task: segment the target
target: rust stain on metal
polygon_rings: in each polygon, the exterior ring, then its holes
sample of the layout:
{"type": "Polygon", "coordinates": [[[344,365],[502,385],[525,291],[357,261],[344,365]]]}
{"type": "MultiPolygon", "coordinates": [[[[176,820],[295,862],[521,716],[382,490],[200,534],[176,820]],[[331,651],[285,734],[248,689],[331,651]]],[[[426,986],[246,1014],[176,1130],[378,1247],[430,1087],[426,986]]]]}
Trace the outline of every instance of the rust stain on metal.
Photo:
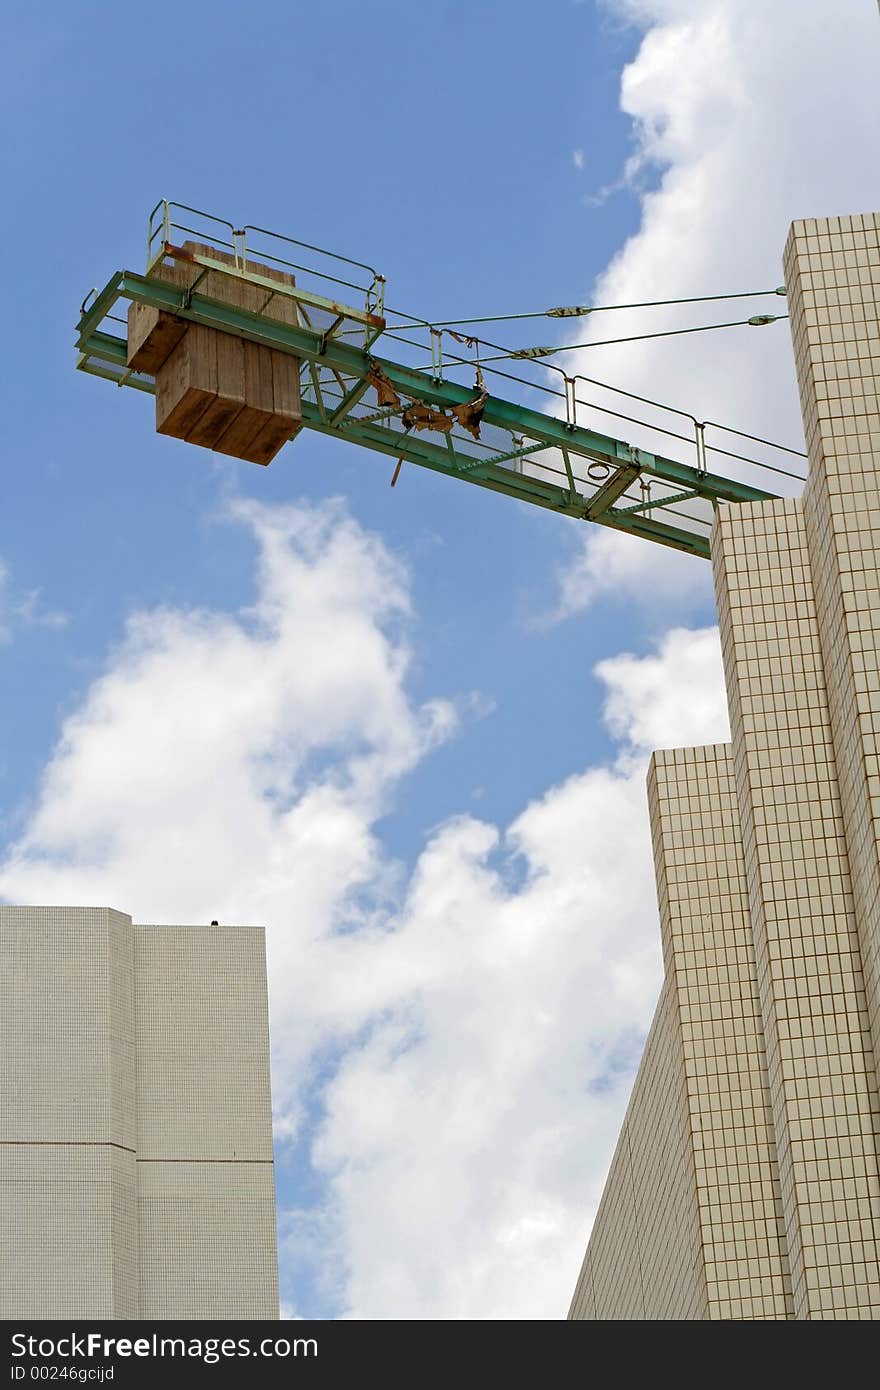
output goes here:
{"type": "MultiPolygon", "coordinates": [[[[194,264],[204,264],[207,259],[214,259],[197,255],[181,247],[166,241],[163,245],[163,254],[171,257],[176,260],[181,260],[194,264]]],[[[371,312],[367,311],[358,317],[369,326],[383,332],[386,327],[386,318],[371,312]]],[[[336,301],[326,301],[326,308],[344,318],[349,316],[352,312],[351,307],[336,301]]]]}
{"type": "Polygon", "coordinates": [[[181,247],[166,242],[164,245],[164,254],[171,256],[175,259],[178,259],[197,264],[195,255],[181,247]]]}

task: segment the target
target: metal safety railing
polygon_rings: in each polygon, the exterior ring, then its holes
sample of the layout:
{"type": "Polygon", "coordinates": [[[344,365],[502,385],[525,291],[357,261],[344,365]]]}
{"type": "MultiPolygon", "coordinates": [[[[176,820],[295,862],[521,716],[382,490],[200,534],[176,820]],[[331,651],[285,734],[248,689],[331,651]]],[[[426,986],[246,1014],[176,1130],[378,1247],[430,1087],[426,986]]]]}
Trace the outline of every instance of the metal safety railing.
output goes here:
{"type": "Polygon", "coordinates": [[[390,324],[383,337],[424,354],[420,366],[439,379],[458,368],[470,368],[550,398],[550,408],[573,427],[580,423],[586,411],[606,415],[654,435],[682,443],[700,472],[708,471],[710,455],[728,458],[758,470],[801,483],[805,480],[805,471],[783,465],[782,454],[787,462],[808,457],[805,452],[718,422],[700,419],[692,413],[578,372],[570,374],[553,363],[517,358],[516,350],[510,350],[510,368],[516,363],[537,375],[529,377],[486,361],[481,349],[497,349],[500,345],[443,327],[390,308],[387,317],[405,321],[403,325],[390,324]],[[582,387],[595,387],[615,397],[652,409],[659,418],[652,418],[585,395],[582,387]],[[735,437],[760,447],[749,454],[714,443],[712,432],[735,437]],[[444,337],[450,337],[458,346],[457,350],[444,347],[444,337]],[[469,347],[472,356],[462,356],[461,345],[469,347]],[[411,336],[416,329],[424,331],[421,340],[411,336]]]}
{"type": "MultiPolygon", "coordinates": [[[[367,264],[263,228],[253,224],[238,226],[227,220],[178,202],[162,199],[152,208],[148,221],[146,271],[148,275],[166,258],[168,245],[174,245],[179,233],[210,245],[232,256],[234,268],[247,275],[249,265],[267,265],[295,276],[303,276],[363,297],[364,313],[372,317],[382,317],[384,313],[385,277],[367,264]],[[346,276],[344,266],[352,273],[346,276]]],[[[332,305],[337,300],[323,295],[319,298],[332,305]]]]}
{"type": "MultiPolygon", "coordinates": [[[[567,513],[706,556],[715,509],[725,503],[764,499],[802,482],[801,452],[571,369],[573,347],[510,348],[477,336],[471,325],[491,320],[437,321],[385,307],[385,279],[372,266],[253,224],[242,225],[164,198],[156,203],[148,218],[146,278],[122,271],[83,305],[78,340],[80,369],[148,392],[156,388],[150,376],[127,367],[126,342],[111,326],[126,323],[113,308],[120,298],[134,299],[286,351],[299,361],[303,426],[385,452],[395,460],[392,486],[407,460],[567,513]],[[209,288],[213,272],[243,280],[263,291],[254,310],[234,309],[231,298],[209,288]],[[196,279],[162,275],[159,267],[169,262],[196,263],[196,279]],[[297,302],[294,318],[268,308],[276,296],[297,302]]],[[[562,317],[595,311],[579,307],[512,318],[562,317]]]]}
{"type": "MultiPolygon", "coordinates": [[[[467,367],[550,398],[547,405],[570,425],[577,425],[580,411],[598,412],[657,436],[682,443],[700,471],[707,471],[710,456],[722,457],[764,472],[801,482],[804,474],[782,464],[780,456],[806,459],[805,453],[721,423],[699,419],[692,413],[580,373],[570,373],[548,361],[529,362],[528,355],[451,327],[449,321],[436,325],[420,317],[388,309],[388,324],[382,338],[426,354],[416,365],[439,381],[446,371],[467,367]],[[654,419],[584,395],[581,384],[657,412],[654,419]],[[500,351],[537,375],[527,376],[486,361],[487,350],[500,351]],[[759,453],[727,448],[706,436],[710,431],[761,446],[759,453]],[[460,348],[470,349],[471,356],[464,356],[460,348]],[[685,427],[673,428],[673,419],[685,427]]],[[[385,277],[368,264],[250,223],[237,228],[231,221],[175,201],[161,199],[149,213],[147,244],[147,274],[164,259],[166,245],[173,244],[178,233],[206,242],[231,255],[235,266],[246,273],[249,263],[268,264],[291,274],[313,277],[339,289],[362,294],[366,313],[385,317],[385,277]]]]}

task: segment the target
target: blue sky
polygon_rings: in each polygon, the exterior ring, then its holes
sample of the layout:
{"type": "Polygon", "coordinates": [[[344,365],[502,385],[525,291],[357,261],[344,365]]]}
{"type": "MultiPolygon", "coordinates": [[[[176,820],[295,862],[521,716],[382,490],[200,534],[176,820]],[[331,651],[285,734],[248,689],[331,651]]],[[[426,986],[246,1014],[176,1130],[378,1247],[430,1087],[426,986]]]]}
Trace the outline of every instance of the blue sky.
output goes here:
{"type": "Polygon", "coordinates": [[[616,175],[627,149],[627,123],[616,109],[615,86],[635,36],[588,5],[443,5],[420,18],[404,3],[370,7],[341,3],[329,21],[320,7],[261,4],[244,28],[234,6],[185,4],[174,14],[173,35],[124,7],[52,5],[6,18],[5,122],[19,135],[7,148],[5,182],[15,192],[21,252],[8,289],[17,333],[8,390],[11,469],[4,484],[4,556],[18,589],[40,588],[45,606],[77,614],[65,631],[20,634],[11,682],[29,717],[2,758],[6,808],[27,795],[63,708],[83,689],[132,605],[171,601],[237,603],[246,597],[251,568],[247,542],[209,524],[212,507],[229,490],[273,500],[345,494],[356,517],[414,561],[415,600],[424,627],[417,678],[427,687],[506,689],[497,715],[420,774],[413,816],[435,820],[481,787],[491,814],[504,815],[568,766],[573,745],[592,747],[582,696],[591,655],[566,630],[533,637],[525,660],[520,615],[551,605],[553,567],[572,538],[552,519],[428,476],[412,477],[390,494],[386,465],[317,439],[264,475],[154,437],[148,403],[71,374],[71,329],[84,294],[120,267],[142,269],[146,214],[160,195],[267,226],[376,264],[388,277],[388,301],[427,315],[503,312],[580,298],[637,218],[636,202],[627,196],[590,208],[584,196],[616,175]],[[574,165],[573,149],[584,150],[584,172],[574,165]]]}
{"type": "MultiPolygon", "coordinates": [[[[643,783],[650,747],[726,736],[708,566],[643,547],[410,467],[392,493],[388,460],[318,436],[297,440],[265,471],[154,434],[150,399],[74,373],[73,330],[84,295],[120,268],[142,269],[147,212],[162,195],[340,251],[385,272],[390,304],[432,318],[775,286],[790,219],[870,206],[871,78],[879,27],[870,3],[645,0],[353,5],[186,3],[166,19],[110,3],[22,7],[2,18],[8,341],[0,528],[1,894],[11,901],[106,901],[144,920],[260,920],[270,927],[282,1284],[285,1308],[305,1316],[562,1317],[660,979],[643,783]],[[177,681],[216,708],[216,745],[181,713],[162,756],[117,778],[108,746],[130,750],[177,681]],[[161,830],[191,785],[230,791],[229,817],[182,820],[166,844],[161,830]],[[258,736],[232,707],[228,674],[246,684],[258,736]],[[835,87],[821,120],[810,95],[820,74],[835,87]],[[253,770],[275,759],[282,790],[253,770]],[[138,842],[113,838],[129,816],[138,842]],[[143,781],[155,821],[136,804],[143,781]]],[[[798,446],[799,420],[786,328],[667,346],[597,349],[580,368],[798,446]]]]}

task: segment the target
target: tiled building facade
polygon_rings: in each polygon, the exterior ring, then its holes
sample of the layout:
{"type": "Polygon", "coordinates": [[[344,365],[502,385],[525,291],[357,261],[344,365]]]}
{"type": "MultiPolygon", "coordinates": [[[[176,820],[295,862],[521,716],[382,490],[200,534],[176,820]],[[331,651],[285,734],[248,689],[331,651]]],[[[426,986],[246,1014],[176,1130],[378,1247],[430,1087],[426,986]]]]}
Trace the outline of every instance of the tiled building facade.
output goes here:
{"type": "Polygon", "coordinates": [[[278,1318],[278,1304],[264,932],[260,928],[142,926],[110,908],[0,908],[0,1318],[278,1318]]]}
{"type": "Polygon", "coordinates": [[[651,764],[649,792],[665,969],[664,987],[572,1303],[570,1318],[855,1319],[880,1317],[880,770],[880,214],[796,222],[783,260],[809,459],[809,475],[803,498],[725,508],[715,521],[712,555],[731,723],[732,744],[657,753],[651,764]]]}

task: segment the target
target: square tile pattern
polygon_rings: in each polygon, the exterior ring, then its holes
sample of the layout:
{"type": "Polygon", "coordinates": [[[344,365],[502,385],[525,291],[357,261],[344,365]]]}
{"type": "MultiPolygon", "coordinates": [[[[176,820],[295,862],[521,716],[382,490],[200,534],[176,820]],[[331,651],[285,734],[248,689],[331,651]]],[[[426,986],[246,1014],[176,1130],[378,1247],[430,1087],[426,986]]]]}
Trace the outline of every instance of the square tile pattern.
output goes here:
{"type": "Polygon", "coordinates": [[[880,1047],[880,363],[880,215],[798,221],[791,229],[783,260],[809,459],[804,497],[723,508],[715,519],[712,554],[732,736],[731,745],[660,752],[652,760],[648,786],[666,980],[571,1306],[570,1318],[871,1319],[880,1316],[880,1198],[878,1074],[880,1047]]]}
{"type": "Polygon", "coordinates": [[[126,914],[102,908],[0,907],[0,1229],[4,1256],[0,1264],[0,1318],[277,1318],[278,1308],[264,932],[260,928],[136,926],[126,914]]]}

